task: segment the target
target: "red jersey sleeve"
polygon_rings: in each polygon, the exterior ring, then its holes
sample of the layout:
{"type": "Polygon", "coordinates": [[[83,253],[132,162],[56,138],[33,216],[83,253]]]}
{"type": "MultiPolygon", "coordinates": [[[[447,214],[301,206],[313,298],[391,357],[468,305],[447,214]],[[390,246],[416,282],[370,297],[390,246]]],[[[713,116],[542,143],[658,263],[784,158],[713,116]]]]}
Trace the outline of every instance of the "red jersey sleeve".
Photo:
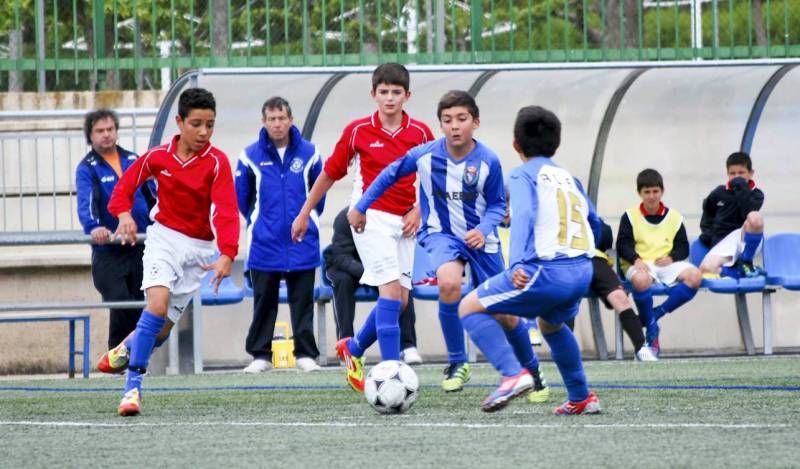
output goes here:
{"type": "Polygon", "coordinates": [[[220,253],[234,259],[238,253],[238,248],[240,225],[238,207],[231,168],[227,157],[223,154],[213,154],[217,161],[217,169],[215,177],[212,183],[211,198],[214,208],[211,218],[216,232],[217,243],[220,253]]]}
{"type": "Polygon", "coordinates": [[[123,172],[122,176],[116,185],[113,191],[107,207],[109,212],[114,216],[118,218],[121,213],[131,211],[133,205],[135,193],[138,189],[146,180],[152,176],[150,169],[149,162],[152,153],[149,152],[142,157],[137,159],[127,170],[123,172]]]}
{"type": "Polygon", "coordinates": [[[348,168],[350,161],[354,154],[354,126],[351,124],[346,127],[342,133],[339,140],[336,144],[333,153],[325,160],[324,169],[325,173],[330,177],[335,180],[341,179],[347,175],[348,168]]]}

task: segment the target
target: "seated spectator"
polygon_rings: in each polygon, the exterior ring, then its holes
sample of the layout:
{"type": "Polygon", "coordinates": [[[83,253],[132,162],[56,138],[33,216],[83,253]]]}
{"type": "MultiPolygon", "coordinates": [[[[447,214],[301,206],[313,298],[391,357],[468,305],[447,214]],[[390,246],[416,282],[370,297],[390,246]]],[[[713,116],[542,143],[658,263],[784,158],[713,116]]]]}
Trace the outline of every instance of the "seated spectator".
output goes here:
{"type": "MultiPolygon", "coordinates": [[[[363,274],[364,269],[354,243],[350,226],[347,220],[348,207],[342,210],[336,217],[333,225],[334,231],[331,244],[324,250],[323,254],[326,264],[326,272],[324,272],[334,289],[334,317],[336,322],[337,338],[352,337],[354,333],[353,326],[355,311],[355,299],[354,292],[360,285],[359,280],[363,274]]],[[[401,344],[401,357],[407,364],[419,364],[423,361],[416,347],[415,316],[413,301],[409,300],[407,308],[400,314],[401,344]]]]}
{"type": "Polygon", "coordinates": [[[702,261],[700,268],[704,274],[717,275],[736,278],[763,275],[763,270],[753,266],[753,259],[762,247],[764,221],[759,211],[764,201],[764,194],[756,185],[753,179],[752,161],[749,155],[743,152],[735,152],[728,156],[726,163],[728,182],[715,188],[703,202],[703,211],[700,223],[701,232],[700,239],[710,250],[702,261]]]}
{"type": "Polygon", "coordinates": [[[617,239],[617,250],[623,274],[631,283],[635,302],[642,322],[646,327],[646,342],[657,356],[660,350],[658,320],[692,299],[695,295],[702,281],[701,273],[695,266],[685,260],[689,255],[689,244],[682,216],[677,210],[670,209],[662,203],[664,188],[662,176],[655,169],[645,169],[637,175],[637,189],[642,202],[626,211],[621,218],[617,239]],[[654,309],[651,288],[654,282],[660,282],[671,287],[667,299],[654,309]]]}

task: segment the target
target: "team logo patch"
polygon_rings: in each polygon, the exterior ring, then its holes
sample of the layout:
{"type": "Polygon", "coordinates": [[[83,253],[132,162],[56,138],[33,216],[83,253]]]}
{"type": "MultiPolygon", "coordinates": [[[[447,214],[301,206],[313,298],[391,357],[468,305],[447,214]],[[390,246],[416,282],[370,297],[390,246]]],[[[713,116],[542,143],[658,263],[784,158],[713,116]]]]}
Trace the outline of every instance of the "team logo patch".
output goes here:
{"type": "Polygon", "coordinates": [[[298,173],[302,171],[303,167],[303,163],[301,159],[299,158],[294,158],[291,162],[290,166],[290,170],[293,172],[298,173]]]}
{"type": "Polygon", "coordinates": [[[477,167],[473,166],[467,166],[464,171],[463,177],[463,181],[465,185],[471,186],[475,186],[478,181],[478,171],[477,167]]]}

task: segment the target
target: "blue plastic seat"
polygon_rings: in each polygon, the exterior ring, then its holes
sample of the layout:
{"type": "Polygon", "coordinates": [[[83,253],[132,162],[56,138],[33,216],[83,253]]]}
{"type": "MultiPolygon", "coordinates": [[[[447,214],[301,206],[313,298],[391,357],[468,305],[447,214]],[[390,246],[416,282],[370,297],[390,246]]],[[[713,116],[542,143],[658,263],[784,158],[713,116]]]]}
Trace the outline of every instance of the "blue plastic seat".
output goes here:
{"type": "Polygon", "coordinates": [[[243,301],[245,295],[243,289],[237,286],[230,277],[224,278],[219,287],[217,294],[215,294],[211,285],[211,280],[213,273],[211,271],[204,277],[201,289],[201,299],[203,305],[224,305],[235,304],[243,301]]]}
{"type": "Polygon", "coordinates": [[[795,291],[800,289],[800,233],[781,233],[770,236],[765,240],[763,256],[765,269],[767,270],[767,283],[770,285],[780,286],[785,289],[795,291]]]}
{"type": "MultiPolygon", "coordinates": [[[[315,297],[319,300],[333,300],[333,287],[326,274],[327,266],[323,255],[320,271],[320,286],[315,289],[315,297]]],[[[364,285],[361,285],[355,290],[354,295],[356,302],[362,302],[377,301],[378,297],[378,291],[376,287],[364,285]]]]}
{"type": "MultiPolygon", "coordinates": [[[[744,278],[738,279],[728,278],[710,279],[704,278],[701,287],[706,288],[711,291],[717,293],[731,294],[744,293],[762,292],[766,285],[766,279],[763,275],[758,277],[744,278]]],[[[697,238],[690,244],[690,260],[694,265],[699,267],[703,259],[709,251],[708,247],[697,238]]]]}
{"type": "MultiPolygon", "coordinates": [[[[333,290],[329,283],[322,273],[322,285],[314,287],[314,301],[330,301],[333,297],[333,290]]],[[[253,297],[253,291],[250,277],[245,273],[243,280],[243,286],[242,291],[244,297],[253,297]]],[[[279,303],[288,303],[288,290],[284,279],[280,282],[279,297],[279,303]]],[[[323,262],[323,268],[322,272],[324,272],[324,259],[323,262]]]]}

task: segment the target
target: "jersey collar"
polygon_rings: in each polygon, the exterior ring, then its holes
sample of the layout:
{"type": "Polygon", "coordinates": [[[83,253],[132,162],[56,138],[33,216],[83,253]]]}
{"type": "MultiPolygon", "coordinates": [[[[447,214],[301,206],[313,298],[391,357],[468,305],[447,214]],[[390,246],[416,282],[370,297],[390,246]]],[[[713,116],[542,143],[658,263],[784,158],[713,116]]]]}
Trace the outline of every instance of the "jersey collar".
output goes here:
{"type": "MultiPolygon", "coordinates": [[[[205,157],[210,151],[211,147],[211,143],[207,142],[202,148],[188,159],[187,162],[192,160],[197,157],[205,157]]],[[[169,152],[177,157],[177,145],[180,138],[180,134],[176,134],[172,139],[169,145],[167,150],[169,152]]]]}
{"type": "MultiPolygon", "coordinates": [[[[756,188],[756,184],[754,180],[750,179],[749,181],[748,179],[748,186],[750,190],[752,190],[756,188]]],[[[728,181],[727,183],[726,181],[725,188],[726,190],[730,191],[731,189],[730,181],[728,181]]]]}
{"type": "Polygon", "coordinates": [[[666,215],[668,209],[667,208],[662,202],[659,203],[659,207],[656,213],[654,214],[649,214],[646,210],[644,206],[644,203],[642,202],[639,207],[640,211],[643,216],[662,216],[666,215]]]}
{"type": "Polygon", "coordinates": [[[393,132],[390,132],[383,127],[379,116],[379,112],[375,111],[371,117],[371,125],[375,128],[381,130],[394,137],[401,131],[409,127],[411,123],[410,117],[405,111],[401,111],[402,113],[402,117],[401,124],[398,129],[393,132]]]}

